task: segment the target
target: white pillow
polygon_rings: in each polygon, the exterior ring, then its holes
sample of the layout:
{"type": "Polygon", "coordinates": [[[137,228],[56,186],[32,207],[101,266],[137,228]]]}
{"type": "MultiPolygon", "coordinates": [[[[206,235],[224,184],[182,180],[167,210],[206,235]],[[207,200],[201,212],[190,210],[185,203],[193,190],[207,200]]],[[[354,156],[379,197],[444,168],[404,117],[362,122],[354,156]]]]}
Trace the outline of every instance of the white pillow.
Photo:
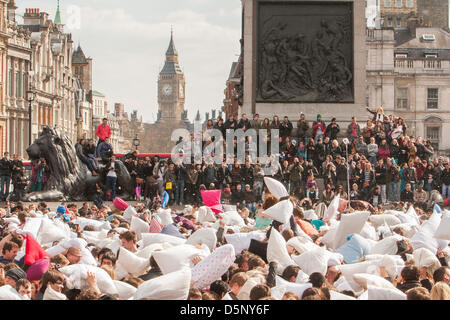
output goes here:
{"type": "Polygon", "coordinates": [[[102,293],[109,294],[113,295],[118,293],[117,289],[113,281],[109,275],[105,270],[98,267],[82,264],[74,264],[58,269],[68,278],[67,285],[69,289],[79,289],[81,290],[89,287],[86,281],[88,272],[94,273],[96,277],[98,287],[102,293]]]}
{"type": "Polygon", "coordinates": [[[39,232],[42,221],[42,218],[26,218],[26,222],[22,230],[22,234],[26,234],[26,233],[30,234],[33,238],[37,239],[38,232],[39,232]]]}
{"type": "Polygon", "coordinates": [[[389,214],[383,214],[379,215],[370,215],[369,220],[376,229],[380,226],[385,224],[385,223],[389,226],[394,226],[402,223],[402,221],[400,221],[400,219],[393,215],[389,214]]]}
{"type": "Polygon", "coordinates": [[[315,272],[319,272],[323,275],[326,275],[328,266],[327,267],[328,261],[328,256],[325,252],[324,248],[318,247],[320,248],[310,251],[306,252],[298,256],[293,257],[294,262],[307,274],[310,275],[315,272]]]}
{"type": "Polygon", "coordinates": [[[225,234],[224,236],[226,240],[229,244],[233,245],[234,248],[236,253],[239,254],[245,249],[248,249],[250,245],[252,239],[259,240],[257,241],[262,241],[264,240],[266,236],[264,232],[256,231],[252,231],[254,232],[247,233],[243,233],[225,234]]]}
{"type": "Polygon", "coordinates": [[[51,257],[64,251],[69,248],[73,246],[77,247],[82,250],[82,249],[87,247],[87,243],[84,239],[78,238],[77,239],[73,239],[61,241],[59,244],[46,250],[46,251],[51,257]]]}
{"type": "Polygon", "coordinates": [[[122,281],[114,280],[113,279],[114,285],[115,285],[119,295],[119,298],[122,300],[127,300],[133,297],[135,293],[137,290],[137,288],[129,284],[122,281]]]}
{"type": "Polygon", "coordinates": [[[336,231],[335,237],[334,237],[332,249],[336,249],[343,245],[346,241],[346,239],[349,235],[354,233],[358,234],[362,229],[368,218],[370,214],[369,212],[353,212],[355,213],[341,215],[341,219],[336,231]]]}
{"type": "Polygon", "coordinates": [[[121,233],[129,231],[127,228],[119,227],[114,228],[114,229],[118,234],[122,234],[121,233]]]}
{"type": "Polygon", "coordinates": [[[194,283],[194,288],[203,289],[210,285],[213,282],[221,277],[228,269],[233,263],[235,259],[235,253],[234,248],[231,244],[227,244],[218,248],[210,255],[205,258],[192,268],[192,280],[194,283]]]}
{"type": "Polygon", "coordinates": [[[213,212],[210,207],[205,206],[203,206],[199,208],[198,213],[198,219],[197,219],[199,223],[210,222],[214,222],[217,220],[213,212]]]}
{"type": "Polygon", "coordinates": [[[356,298],[349,296],[333,290],[330,290],[330,300],[356,300],[356,298]]]}
{"type": "Polygon", "coordinates": [[[441,214],[434,212],[428,220],[423,223],[420,227],[419,231],[417,231],[415,235],[411,238],[410,242],[414,250],[421,248],[426,248],[430,250],[433,254],[437,254],[437,250],[439,247],[439,243],[434,236],[441,222],[441,214]]]}
{"type": "Polygon", "coordinates": [[[293,209],[293,205],[291,201],[289,200],[285,200],[280,202],[279,202],[273,206],[264,211],[264,214],[279,222],[283,224],[285,224],[289,223],[290,218],[292,215],[293,209]]]}
{"type": "Polygon", "coordinates": [[[328,231],[326,232],[320,241],[321,241],[321,243],[325,244],[327,248],[332,249],[333,249],[334,245],[334,240],[336,236],[336,234],[338,230],[339,222],[338,222],[337,226],[335,226],[329,227],[328,231]]]}
{"type": "Polygon", "coordinates": [[[402,239],[401,236],[397,235],[393,235],[377,242],[370,250],[370,254],[380,254],[385,255],[383,254],[392,255],[396,255],[398,251],[397,242],[398,241],[402,239]]]}
{"type": "Polygon", "coordinates": [[[404,266],[405,264],[403,260],[400,256],[396,255],[381,255],[381,260],[379,260],[379,266],[383,266],[388,274],[391,278],[392,279],[396,278],[398,275],[398,270],[401,270],[404,266]]]}
{"type": "Polygon", "coordinates": [[[82,257],[80,261],[81,264],[84,264],[93,266],[97,266],[97,262],[90,251],[86,248],[85,247],[81,248],[82,253],[82,257]]]}
{"type": "Polygon", "coordinates": [[[429,250],[425,248],[419,248],[413,251],[414,262],[415,260],[415,265],[419,267],[419,268],[424,267],[430,268],[432,273],[433,272],[442,266],[441,265],[439,259],[429,250]]]}
{"type": "Polygon", "coordinates": [[[309,288],[313,288],[311,283],[299,284],[297,283],[289,282],[285,280],[279,276],[276,276],[276,286],[285,286],[286,288],[286,292],[292,292],[296,294],[299,298],[301,300],[304,291],[309,288]]]}
{"type": "Polygon", "coordinates": [[[129,223],[131,222],[133,216],[136,216],[138,214],[134,207],[131,205],[130,204],[126,210],[125,210],[123,214],[123,218],[129,223]]]}
{"type": "Polygon", "coordinates": [[[276,180],[272,178],[266,177],[265,176],[264,181],[268,189],[273,196],[278,199],[279,199],[290,196],[283,184],[277,180],[276,180]]]}
{"type": "Polygon", "coordinates": [[[137,217],[135,217],[133,216],[131,221],[130,228],[131,231],[135,231],[136,232],[137,240],[141,240],[142,238],[142,233],[149,233],[150,229],[150,227],[148,223],[137,217]]]}
{"type": "Polygon", "coordinates": [[[216,230],[215,230],[211,228],[203,228],[196,231],[187,239],[186,244],[195,245],[200,244],[198,245],[206,244],[212,252],[216,246],[217,242],[216,230]]]}
{"type": "Polygon", "coordinates": [[[340,195],[338,194],[331,202],[325,213],[323,220],[324,221],[329,221],[335,217],[337,215],[340,201],[340,195]]]}
{"type": "Polygon", "coordinates": [[[364,226],[359,234],[360,235],[365,238],[368,239],[376,241],[378,240],[378,237],[375,228],[372,226],[367,222],[364,225],[364,226]]]}
{"type": "Polygon", "coordinates": [[[85,227],[89,225],[92,226],[98,231],[105,229],[106,230],[111,230],[111,227],[108,221],[100,221],[92,219],[82,218],[84,217],[79,217],[72,222],[75,224],[79,224],[81,229],[83,230],[85,227]]]}
{"type": "Polygon", "coordinates": [[[151,244],[158,243],[162,243],[167,242],[175,246],[183,244],[187,241],[184,239],[177,237],[165,234],[144,233],[142,236],[144,247],[146,247],[151,244]]]}
{"type": "Polygon", "coordinates": [[[119,277],[116,278],[121,279],[127,276],[128,274],[132,274],[133,276],[137,277],[145,273],[147,268],[149,265],[149,259],[142,258],[131,252],[125,248],[121,247],[118,254],[118,258],[116,264],[116,272],[119,277]]]}
{"type": "Polygon", "coordinates": [[[313,241],[308,238],[299,236],[298,237],[294,237],[288,240],[287,245],[293,247],[300,255],[306,252],[320,248],[319,246],[312,242],[313,241]]]}
{"type": "Polygon", "coordinates": [[[319,220],[319,218],[315,212],[314,210],[307,210],[305,211],[304,212],[304,219],[309,221],[318,220],[319,220]]]}
{"type": "Polygon", "coordinates": [[[134,300],[186,300],[189,294],[191,279],[191,271],[187,268],[164,275],[147,281],[141,284],[134,295],[134,300]]]}
{"type": "MultiPolygon", "coordinates": [[[[138,251],[136,254],[139,257],[144,258],[149,260],[153,252],[157,250],[165,250],[165,246],[164,245],[159,243],[155,243],[155,244],[150,245],[138,251]]],[[[167,243],[166,245],[172,246],[171,245],[167,243]]]]}
{"type": "Polygon", "coordinates": [[[70,229],[67,225],[63,224],[57,223],[57,221],[53,221],[53,222],[49,220],[43,219],[38,233],[37,241],[42,244],[51,243],[55,241],[59,241],[65,239],[70,239],[70,229]]]}
{"type": "Polygon", "coordinates": [[[363,291],[363,293],[356,299],[359,300],[368,300],[368,291],[363,291]]]}
{"type": "Polygon", "coordinates": [[[335,282],[334,285],[339,292],[348,291],[352,291],[352,292],[356,291],[354,289],[346,279],[343,276],[339,278],[338,281],[335,282]],[[339,281],[340,280],[342,281],[339,281]]]}
{"type": "Polygon", "coordinates": [[[295,282],[301,284],[308,283],[309,281],[309,275],[304,272],[301,270],[300,269],[297,275],[296,280],[295,282]]]}
{"type": "Polygon", "coordinates": [[[104,246],[107,248],[111,249],[116,256],[121,246],[121,240],[117,239],[104,246]]]}
{"type": "Polygon", "coordinates": [[[229,226],[233,226],[244,227],[245,225],[245,223],[243,219],[239,214],[238,212],[234,211],[229,211],[227,212],[221,213],[222,219],[224,224],[229,226]]]}
{"type": "Polygon", "coordinates": [[[441,221],[434,235],[435,238],[445,240],[449,240],[450,242],[450,214],[446,213],[444,214],[443,215],[441,221]]]}
{"type": "Polygon", "coordinates": [[[353,275],[353,279],[362,287],[366,290],[368,285],[372,285],[372,286],[384,288],[391,289],[395,288],[393,284],[387,280],[379,276],[374,274],[358,273],[353,275]]]}
{"type": "Polygon", "coordinates": [[[23,300],[22,296],[20,296],[18,292],[13,288],[9,285],[5,285],[0,287],[0,300],[23,300]]]}
{"type": "Polygon", "coordinates": [[[259,277],[250,277],[245,283],[241,289],[240,290],[237,296],[238,300],[242,300],[246,301],[250,300],[250,293],[253,287],[254,287],[263,283],[259,277]]]}
{"type": "Polygon", "coordinates": [[[4,218],[4,222],[5,221],[8,223],[13,223],[19,225],[21,223],[19,219],[15,216],[11,216],[13,217],[4,218]]]}
{"type": "Polygon", "coordinates": [[[417,224],[413,223],[401,223],[403,224],[396,225],[395,228],[403,228],[406,232],[406,237],[410,239],[412,238],[419,229],[419,227],[417,224]]]}
{"type": "Polygon", "coordinates": [[[399,211],[392,210],[384,212],[386,213],[384,214],[390,214],[395,216],[400,219],[401,223],[408,223],[413,224],[419,226],[420,222],[418,217],[413,206],[410,206],[407,213],[406,213],[399,211]]]}
{"type": "Polygon", "coordinates": [[[385,301],[390,300],[406,300],[406,294],[399,290],[395,288],[383,288],[375,286],[369,285],[368,286],[368,291],[367,289],[368,296],[368,300],[381,300],[385,301]]]}
{"type": "Polygon", "coordinates": [[[222,205],[223,208],[223,212],[233,211],[237,211],[237,206],[235,205],[222,205]]]}
{"type": "Polygon", "coordinates": [[[364,273],[373,274],[378,274],[377,267],[379,263],[375,260],[373,261],[368,261],[350,264],[339,265],[335,267],[341,271],[343,276],[344,276],[348,283],[353,289],[355,293],[362,291],[363,289],[358,282],[355,281],[353,277],[354,274],[364,273]]]}
{"type": "Polygon", "coordinates": [[[267,253],[267,259],[269,262],[273,260],[277,260],[282,270],[284,270],[287,266],[292,265],[296,265],[289,255],[286,245],[286,241],[276,229],[272,227],[270,237],[268,242],[267,253]]]}
{"type": "Polygon", "coordinates": [[[82,232],[83,236],[87,236],[90,238],[96,238],[100,240],[106,239],[108,234],[108,230],[101,230],[99,231],[84,231],[82,232]]]}
{"type": "Polygon", "coordinates": [[[183,269],[183,268],[187,267],[189,268],[193,266],[192,259],[198,255],[205,258],[209,254],[209,250],[206,246],[206,250],[202,250],[195,247],[191,245],[185,244],[170,248],[166,250],[162,251],[153,252],[152,256],[155,260],[160,268],[163,274],[166,274],[183,269]]]}
{"type": "Polygon", "coordinates": [[[159,209],[159,211],[155,214],[160,218],[160,222],[163,227],[174,223],[174,222],[171,215],[171,210],[169,209],[165,210],[163,209],[159,209]]]}
{"type": "Polygon", "coordinates": [[[271,288],[271,297],[277,300],[282,300],[283,297],[286,292],[286,288],[287,287],[279,285],[281,286],[278,286],[271,288]]]}

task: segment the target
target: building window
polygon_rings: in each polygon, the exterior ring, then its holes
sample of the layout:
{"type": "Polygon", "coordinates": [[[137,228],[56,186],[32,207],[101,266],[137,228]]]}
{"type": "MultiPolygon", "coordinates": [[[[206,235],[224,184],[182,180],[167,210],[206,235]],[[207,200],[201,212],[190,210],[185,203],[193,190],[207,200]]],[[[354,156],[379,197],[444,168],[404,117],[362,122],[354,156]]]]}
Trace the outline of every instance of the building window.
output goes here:
{"type": "Polygon", "coordinates": [[[15,97],[18,98],[21,96],[20,87],[21,81],[19,72],[16,72],[15,75],[15,97]]]}
{"type": "Polygon", "coordinates": [[[400,0],[395,0],[395,7],[398,8],[402,8],[403,4],[401,3],[404,1],[400,0]]]}
{"type": "Polygon", "coordinates": [[[392,6],[392,0],[384,0],[384,7],[387,8],[391,8],[392,6]]]}
{"type": "Polygon", "coordinates": [[[14,80],[14,74],[13,70],[10,70],[9,73],[9,96],[11,97],[13,96],[14,80]]]}
{"type": "Polygon", "coordinates": [[[438,109],[438,105],[439,97],[438,99],[439,94],[439,90],[436,88],[428,88],[427,107],[429,109],[438,109]]]}
{"type": "Polygon", "coordinates": [[[438,58],[438,54],[436,53],[426,53],[425,56],[426,59],[436,59],[438,58]]]}
{"type": "Polygon", "coordinates": [[[402,21],[400,17],[397,17],[396,20],[396,25],[399,29],[401,27],[402,21]]]}
{"type": "Polygon", "coordinates": [[[413,8],[414,6],[414,0],[406,0],[405,7],[408,8],[413,8]]]}
{"type": "Polygon", "coordinates": [[[440,136],[441,127],[439,126],[428,126],[426,129],[427,141],[428,139],[431,143],[435,151],[439,150],[439,146],[440,136]]]}
{"type": "Polygon", "coordinates": [[[28,76],[27,74],[23,74],[22,81],[23,79],[23,84],[22,97],[23,99],[27,99],[27,95],[26,93],[28,90],[28,76]]]}
{"type": "Polygon", "coordinates": [[[370,87],[366,87],[366,106],[369,107],[370,99],[370,87]]]}
{"type": "Polygon", "coordinates": [[[408,88],[398,88],[397,91],[397,103],[396,105],[397,109],[408,109],[408,88]]]}
{"type": "Polygon", "coordinates": [[[388,27],[392,27],[393,25],[393,20],[392,16],[389,16],[387,19],[387,25],[388,27]]]}

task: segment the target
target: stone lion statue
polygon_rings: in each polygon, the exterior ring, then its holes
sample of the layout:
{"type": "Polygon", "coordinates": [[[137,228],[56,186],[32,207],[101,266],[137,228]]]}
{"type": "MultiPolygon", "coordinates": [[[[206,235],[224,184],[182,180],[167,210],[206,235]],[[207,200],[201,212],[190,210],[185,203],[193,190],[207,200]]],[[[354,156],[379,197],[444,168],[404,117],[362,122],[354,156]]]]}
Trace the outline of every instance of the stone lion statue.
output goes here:
{"type": "MultiPolygon", "coordinates": [[[[84,201],[89,200],[95,192],[97,183],[105,185],[106,175],[93,176],[86,165],[77,157],[74,146],[70,140],[65,134],[54,128],[48,127],[44,127],[43,131],[37,140],[26,150],[32,162],[44,156],[51,173],[43,191],[30,193],[31,189],[31,183],[27,189],[27,193],[23,199],[25,201],[84,201]]],[[[122,191],[121,197],[127,199],[132,193],[132,180],[126,168],[121,161],[116,161],[117,185],[122,191]]],[[[100,167],[100,172],[104,171],[102,167],[100,167]]]]}

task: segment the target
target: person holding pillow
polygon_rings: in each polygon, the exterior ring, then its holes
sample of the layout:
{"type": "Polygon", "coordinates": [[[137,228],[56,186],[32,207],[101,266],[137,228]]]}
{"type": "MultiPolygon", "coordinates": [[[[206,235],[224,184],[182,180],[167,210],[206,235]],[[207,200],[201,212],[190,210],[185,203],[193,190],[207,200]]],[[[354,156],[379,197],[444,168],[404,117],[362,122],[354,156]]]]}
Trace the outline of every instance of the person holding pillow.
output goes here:
{"type": "Polygon", "coordinates": [[[122,232],[119,237],[121,241],[122,247],[123,247],[129,251],[134,253],[138,252],[136,242],[137,244],[137,237],[135,232],[133,231],[124,231],[126,232],[122,232]]]}
{"type": "Polygon", "coordinates": [[[233,300],[239,300],[237,297],[240,291],[249,278],[247,274],[244,272],[239,272],[235,274],[234,274],[230,281],[229,286],[230,290],[227,295],[233,300]]]}
{"type": "Polygon", "coordinates": [[[71,265],[80,263],[82,256],[82,251],[78,247],[72,246],[67,251],[66,257],[69,261],[71,265]]]}

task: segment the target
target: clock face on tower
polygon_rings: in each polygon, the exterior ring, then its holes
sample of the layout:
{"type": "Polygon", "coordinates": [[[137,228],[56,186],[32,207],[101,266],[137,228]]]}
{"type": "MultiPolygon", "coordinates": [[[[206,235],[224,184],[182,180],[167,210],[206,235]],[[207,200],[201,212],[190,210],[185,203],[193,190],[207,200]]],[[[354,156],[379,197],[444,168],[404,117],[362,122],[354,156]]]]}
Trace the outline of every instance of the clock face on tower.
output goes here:
{"type": "Polygon", "coordinates": [[[167,85],[164,85],[162,89],[162,93],[166,96],[168,96],[172,94],[173,90],[171,85],[169,84],[165,84],[167,85]]]}

